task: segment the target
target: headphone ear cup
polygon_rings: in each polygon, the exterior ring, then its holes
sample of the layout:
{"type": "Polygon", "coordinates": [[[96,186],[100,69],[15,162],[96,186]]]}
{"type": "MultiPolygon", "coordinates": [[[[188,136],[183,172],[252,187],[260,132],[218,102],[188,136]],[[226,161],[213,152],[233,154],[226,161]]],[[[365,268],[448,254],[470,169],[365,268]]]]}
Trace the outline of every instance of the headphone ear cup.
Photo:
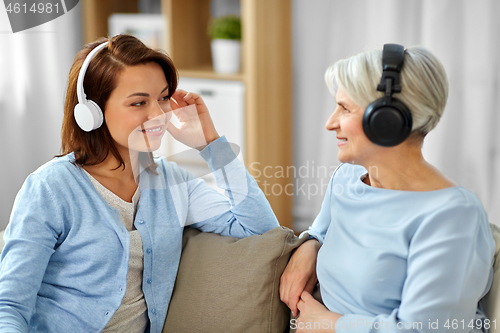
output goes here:
{"type": "Polygon", "coordinates": [[[381,98],[371,103],[365,110],[363,117],[363,129],[367,137],[374,143],[378,145],[388,147],[395,146],[403,142],[410,135],[412,127],[412,117],[408,108],[400,101],[394,98],[389,99],[385,98],[381,98]]]}
{"type": "Polygon", "coordinates": [[[100,127],[103,122],[103,114],[99,106],[93,100],[88,100],[84,103],[80,103],[75,106],[74,112],[74,116],[77,123],[82,130],[89,132],[100,127]]]}
{"type": "Polygon", "coordinates": [[[92,129],[97,129],[102,125],[103,121],[103,113],[98,104],[96,103],[92,100],[87,100],[88,104],[93,106],[90,108],[94,117],[94,128],[92,129]]]}

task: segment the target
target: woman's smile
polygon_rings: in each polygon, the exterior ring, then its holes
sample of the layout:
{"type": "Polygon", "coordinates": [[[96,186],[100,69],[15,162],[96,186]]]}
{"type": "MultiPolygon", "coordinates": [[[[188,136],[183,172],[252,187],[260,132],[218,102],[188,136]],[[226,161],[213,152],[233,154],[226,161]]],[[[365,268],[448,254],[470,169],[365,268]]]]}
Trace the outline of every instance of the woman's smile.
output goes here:
{"type": "Polygon", "coordinates": [[[339,141],[337,145],[339,146],[337,147],[340,147],[346,145],[348,140],[346,139],[348,138],[344,138],[338,137],[337,138],[339,141]]]}
{"type": "Polygon", "coordinates": [[[161,136],[164,134],[164,130],[165,126],[155,126],[157,127],[143,128],[139,130],[149,136],[161,136]]]}

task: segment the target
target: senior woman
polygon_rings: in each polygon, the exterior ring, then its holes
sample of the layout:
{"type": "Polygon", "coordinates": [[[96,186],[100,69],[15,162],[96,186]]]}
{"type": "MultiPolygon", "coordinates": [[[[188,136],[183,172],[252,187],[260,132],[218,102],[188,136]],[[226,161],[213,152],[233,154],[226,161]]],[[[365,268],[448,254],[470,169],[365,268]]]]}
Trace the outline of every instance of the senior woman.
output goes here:
{"type": "Polygon", "coordinates": [[[446,73],[438,59],[422,46],[405,49],[401,45],[387,44],[382,51],[369,51],[337,62],[326,71],[325,78],[331,92],[336,92],[336,109],[325,124],[327,130],[336,132],[340,165],[333,174],[320,212],[308,231],[311,238],[295,251],[281,279],[280,293],[282,299],[298,317],[291,325],[299,332],[333,331],[342,332],[365,332],[406,330],[416,332],[443,332],[449,330],[456,332],[482,331],[495,323],[486,320],[479,300],[489,291],[493,275],[492,264],[495,246],[484,208],[476,196],[448,178],[424,159],[422,149],[424,138],[437,124],[444,110],[448,92],[446,73]],[[310,295],[318,279],[324,306],[310,295]]]}

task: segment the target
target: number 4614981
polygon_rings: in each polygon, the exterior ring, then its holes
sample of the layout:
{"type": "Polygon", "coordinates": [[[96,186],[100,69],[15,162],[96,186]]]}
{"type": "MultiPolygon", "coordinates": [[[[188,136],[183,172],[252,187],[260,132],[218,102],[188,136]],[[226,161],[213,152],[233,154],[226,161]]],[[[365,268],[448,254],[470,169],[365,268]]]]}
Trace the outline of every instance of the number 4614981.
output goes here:
{"type": "Polygon", "coordinates": [[[29,4],[28,6],[25,2],[24,4],[18,3],[9,3],[6,9],[7,13],[16,13],[14,14],[22,13],[26,14],[29,13],[38,14],[45,13],[49,14],[53,13],[59,13],[59,3],[54,4],[50,3],[45,3],[39,2],[41,3],[34,3],[28,8],[29,4]]]}
{"type": "Polygon", "coordinates": [[[490,327],[496,328],[496,319],[492,321],[488,319],[483,319],[485,320],[480,319],[472,320],[467,324],[464,320],[458,321],[457,319],[451,320],[448,319],[444,325],[445,328],[450,329],[459,329],[459,328],[463,329],[467,326],[468,328],[475,329],[482,329],[483,327],[486,329],[490,329],[490,327]]]}

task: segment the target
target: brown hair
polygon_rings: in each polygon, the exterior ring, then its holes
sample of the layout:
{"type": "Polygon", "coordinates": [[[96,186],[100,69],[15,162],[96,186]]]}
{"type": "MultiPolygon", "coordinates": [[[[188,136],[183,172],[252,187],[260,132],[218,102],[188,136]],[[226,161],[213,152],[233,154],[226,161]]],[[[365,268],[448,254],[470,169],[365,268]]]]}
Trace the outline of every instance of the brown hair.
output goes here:
{"type": "MultiPolygon", "coordinates": [[[[90,63],[85,75],[83,86],[87,98],[97,103],[106,117],[105,106],[112,91],[117,87],[117,77],[125,67],[154,62],[159,64],[163,70],[169,87],[168,92],[169,99],[177,88],[178,73],[170,57],[161,51],[154,50],[146,46],[138,39],[130,35],[122,34],[111,38],[107,46],[96,54],[90,63]]],[[[110,134],[105,121],[99,128],[89,132],[85,132],[78,126],[74,117],[74,107],[78,104],[77,91],[77,80],[82,65],[86,57],[94,48],[109,40],[105,38],[101,38],[96,41],[88,44],[77,54],[70,70],[64,110],[62,131],[61,156],[74,152],[75,158],[74,164],[82,165],[95,165],[103,162],[110,152],[119,162],[118,168],[125,165],[121,156],[110,134]]],[[[152,161],[152,154],[148,153],[148,160],[152,161]]]]}

